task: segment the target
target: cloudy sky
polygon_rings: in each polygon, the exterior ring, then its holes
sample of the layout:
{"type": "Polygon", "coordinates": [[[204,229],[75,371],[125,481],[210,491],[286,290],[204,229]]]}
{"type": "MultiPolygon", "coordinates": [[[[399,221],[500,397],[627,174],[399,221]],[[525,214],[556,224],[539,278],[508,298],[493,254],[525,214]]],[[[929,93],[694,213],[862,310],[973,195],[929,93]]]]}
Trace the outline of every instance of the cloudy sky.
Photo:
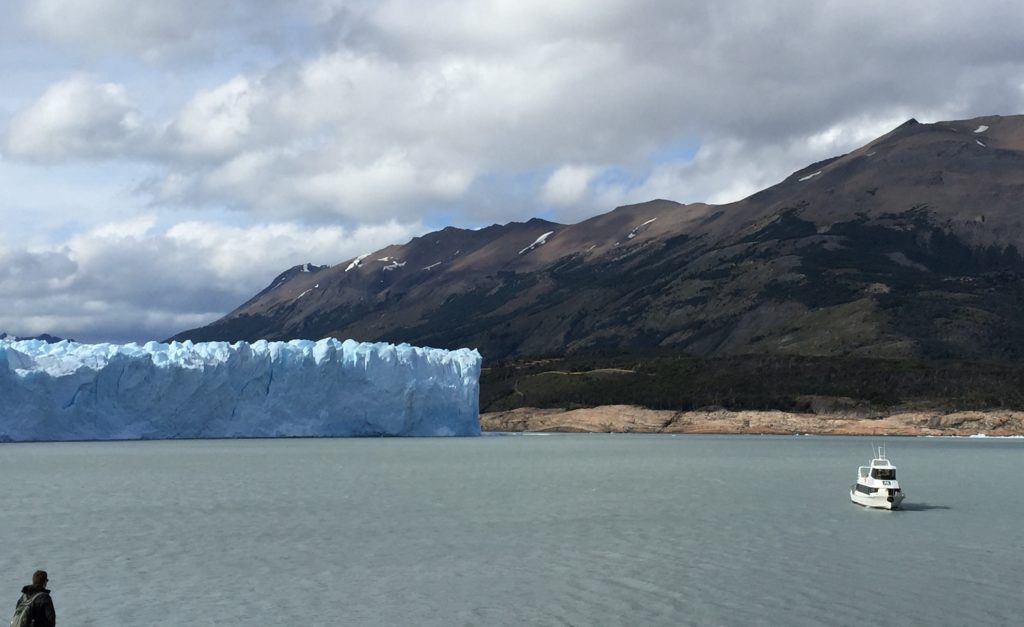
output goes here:
{"type": "Polygon", "coordinates": [[[1024,3],[1013,1],[822,0],[777,3],[760,0],[376,0],[3,0],[0,14],[0,331],[23,335],[46,332],[85,341],[146,341],[209,322],[237,306],[290,266],[306,262],[329,265],[449,225],[469,228],[539,216],[568,224],[627,203],[660,197],[684,202],[737,200],[816,160],[846,152],[912,117],[927,121],[1024,112],[1024,3]]]}

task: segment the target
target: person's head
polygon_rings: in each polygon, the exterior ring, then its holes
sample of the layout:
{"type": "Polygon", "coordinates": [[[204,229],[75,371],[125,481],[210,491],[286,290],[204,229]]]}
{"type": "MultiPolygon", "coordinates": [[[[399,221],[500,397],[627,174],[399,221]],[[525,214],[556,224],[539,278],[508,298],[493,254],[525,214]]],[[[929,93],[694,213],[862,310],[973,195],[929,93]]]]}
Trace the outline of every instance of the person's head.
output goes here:
{"type": "Polygon", "coordinates": [[[38,570],[33,573],[32,578],[32,585],[39,588],[45,588],[48,582],[48,575],[46,571],[38,570]]]}

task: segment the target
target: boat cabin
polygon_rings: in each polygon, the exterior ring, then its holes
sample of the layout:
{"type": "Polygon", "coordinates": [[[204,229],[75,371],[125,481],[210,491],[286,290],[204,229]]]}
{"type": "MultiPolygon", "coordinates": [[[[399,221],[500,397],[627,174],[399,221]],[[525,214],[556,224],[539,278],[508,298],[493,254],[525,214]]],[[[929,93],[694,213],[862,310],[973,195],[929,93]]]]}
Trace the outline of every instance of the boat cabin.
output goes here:
{"type": "Polygon", "coordinates": [[[869,477],[873,479],[887,481],[892,481],[896,480],[896,468],[886,458],[877,458],[872,460],[870,467],[865,466],[859,467],[859,477],[864,478],[869,477]]]}
{"type": "Polygon", "coordinates": [[[881,480],[896,480],[896,469],[893,467],[886,468],[882,467],[873,467],[871,468],[870,477],[881,480]]]}

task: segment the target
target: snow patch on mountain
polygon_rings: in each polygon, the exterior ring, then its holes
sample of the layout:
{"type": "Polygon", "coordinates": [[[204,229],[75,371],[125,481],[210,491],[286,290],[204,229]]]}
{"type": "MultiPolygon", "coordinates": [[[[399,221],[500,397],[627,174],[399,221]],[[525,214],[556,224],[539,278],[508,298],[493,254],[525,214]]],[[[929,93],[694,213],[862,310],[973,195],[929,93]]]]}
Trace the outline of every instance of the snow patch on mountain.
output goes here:
{"type": "Polygon", "coordinates": [[[296,300],[300,299],[309,293],[320,287],[318,282],[318,284],[313,285],[313,287],[306,290],[299,294],[294,300],[296,300]]]}
{"type": "Polygon", "coordinates": [[[517,254],[521,255],[534,249],[539,246],[545,244],[550,236],[553,235],[554,231],[550,231],[545,233],[540,236],[531,244],[525,248],[524,248],[517,254]]]}
{"type": "Polygon", "coordinates": [[[346,267],[345,272],[347,272],[356,268],[361,267],[363,260],[370,256],[371,253],[368,253],[358,256],[346,267]]]}
{"type": "Polygon", "coordinates": [[[635,238],[638,233],[642,228],[647,226],[657,220],[657,216],[643,223],[631,230],[631,232],[627,235],[627,239],[631,239],[635,238]]]}
{"type": "Polygon", "coordinates": [[[988,130],[990,126],[984,125],[980,125],[972,132],[977,133],[982,133],[988,130]]]}
{"type": "Polygon", "coordinates": [[[821,174],[823,172],[820,170],[805,176],[798,179],[799,182],[803,182],[811,179],[821,174]]]}

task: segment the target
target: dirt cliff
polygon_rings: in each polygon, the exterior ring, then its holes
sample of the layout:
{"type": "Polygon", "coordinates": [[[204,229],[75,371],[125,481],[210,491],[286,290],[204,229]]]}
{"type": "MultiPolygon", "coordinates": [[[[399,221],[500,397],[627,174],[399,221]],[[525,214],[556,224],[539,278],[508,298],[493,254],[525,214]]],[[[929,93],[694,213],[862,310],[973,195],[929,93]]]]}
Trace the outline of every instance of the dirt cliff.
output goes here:
{"type": "Polygon", "coordinates": [[[931,412],[908,412],[873,418],[791,413],[779,411],[729,411],[721,410],[680,412],[655,410],[625,405],[611,405],[572,410],[524,408],[507,411],[481,414],[481,427],[486,432],[609,432],[632,433],[813,434],[851,435],[931,435],[962,436],[981,434],[993,436],[1024,435],[1024,412],[994,411],[969,411],[943,414],[931,412]]]}

